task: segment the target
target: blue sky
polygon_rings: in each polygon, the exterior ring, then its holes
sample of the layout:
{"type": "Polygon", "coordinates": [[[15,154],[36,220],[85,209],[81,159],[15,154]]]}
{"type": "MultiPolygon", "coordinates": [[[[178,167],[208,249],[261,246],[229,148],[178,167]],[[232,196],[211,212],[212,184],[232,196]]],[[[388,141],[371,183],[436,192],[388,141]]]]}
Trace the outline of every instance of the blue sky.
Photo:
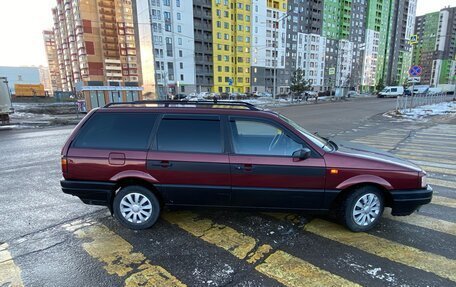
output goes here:
{"type": "MultiPolygon", "coordinates": [[[[51,28],[52,24],[51,8],[55,5],[56,0],[0,0],[0,25],[1,29],[0,52],[0,66],[18,66],[43,65],[47,66],[47,62],[42,37],[42,30],[51,28]]],[[[455,0],[418,0],[417,15],[421,15],[427,13],[439,10],[445,6],[451,5],[455,7],[455,0]]]]}

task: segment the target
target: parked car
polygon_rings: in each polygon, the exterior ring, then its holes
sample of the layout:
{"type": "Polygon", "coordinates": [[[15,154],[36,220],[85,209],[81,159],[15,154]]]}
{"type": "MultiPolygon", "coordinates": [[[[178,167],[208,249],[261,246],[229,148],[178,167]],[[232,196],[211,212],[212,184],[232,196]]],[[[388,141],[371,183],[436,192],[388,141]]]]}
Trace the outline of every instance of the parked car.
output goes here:
{"type": "Polygon", "coordinates": [[[169,99],[174,100],[183,100],[187,99],[187,95],[183,94],[177,94],[175,95],[171,95],[171,98],[169,99]]]}
{"type": "Polygon", "coordinates": [[[402,96],[404,93],[404,87],[402,86],[388,86],[378,93],[378,97],[380,98],[387,97],[393,97],[402,96]]]}
{"type": "Polygon", "coordinates": [[[267,92],[256,92],[255,91],[254,96],[261,97],[272,97],[272,94],[271,94],[267,92]]]}
{"type": "Polygon", "coordinates": [[[106,205],[124,226],[134,229],[150,228],[156,221],[163,207],[210,207],[255,210],[305,211],[319,214],[334,211],[340,221],[353,231],[367,231],[379,222],[385,206],[392,207],[392,215],[409,215],[422,205],[431,202],[432,190],[427,184],[426,174],[421,168],[392,154],[363,145],[331,140],[310,133],[291,120],[275,112],[262,110],[250,104],[239,102],[187,102],[157,101],[155,105],[136,103],[114,103],[91,111],[76,127],[62,148],[61,161],[63,177],[61,184],[64,193],[78,196],[85,204],[106,205]]]}

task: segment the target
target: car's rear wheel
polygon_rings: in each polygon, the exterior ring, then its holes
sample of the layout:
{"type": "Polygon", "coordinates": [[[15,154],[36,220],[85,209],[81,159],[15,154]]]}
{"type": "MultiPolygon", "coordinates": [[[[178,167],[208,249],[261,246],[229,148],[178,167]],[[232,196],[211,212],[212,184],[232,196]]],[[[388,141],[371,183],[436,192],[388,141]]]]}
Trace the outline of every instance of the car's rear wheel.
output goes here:
{"type": "Polygon", "coordinates": [[[340,218],[349,230],[356,232],[366,231],[372,229],[379,222],[384,210],[384,200],[381,191],[374,187],[370,186],[364,186],[355,190],[347,196],[340,207],[340,218]]]}
{"type": "Polygon", "coordinates": [[[135,185],[124,187],[123,186],[114,199],[113,206],[115,216],[116,216],[123,225],[131,229],[146,229],[151,227],[157,220],[160,213],[160,205],[158,199],[151,191],[144,187],[135,185]]]}

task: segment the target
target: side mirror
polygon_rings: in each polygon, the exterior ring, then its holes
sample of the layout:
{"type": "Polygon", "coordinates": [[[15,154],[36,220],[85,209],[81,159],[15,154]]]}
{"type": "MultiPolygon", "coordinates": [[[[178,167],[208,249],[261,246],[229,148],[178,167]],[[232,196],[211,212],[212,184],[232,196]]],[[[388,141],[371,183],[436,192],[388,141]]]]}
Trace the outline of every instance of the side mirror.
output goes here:
{"type": "Polygon", "coordinates": [[[311,150],[307,148],[302,148],[302,149],[295,151],[292,155],[293,161],[297,162],[298,161],[304,160],[310,157],[311,155],[311,150]]]}

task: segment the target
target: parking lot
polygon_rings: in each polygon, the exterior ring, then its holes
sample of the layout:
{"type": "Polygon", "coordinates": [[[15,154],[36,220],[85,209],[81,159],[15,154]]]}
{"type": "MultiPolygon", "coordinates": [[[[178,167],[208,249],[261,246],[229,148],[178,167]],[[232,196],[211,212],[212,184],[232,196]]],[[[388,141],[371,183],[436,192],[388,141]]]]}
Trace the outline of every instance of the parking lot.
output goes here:
{"type": "Polygon", "coordinates": [[[400,121],[382,116],[383,113],[394,108],[396,100],[371,98],[356,101],[276,108],[311,131],[380,148],[417,163],[427,171],[434,194],[432,203],[421,208],[419,212],[407,217],[392,217],[387,208],[379,226],[366,233],[352,233],[328,217],[286,213],[270,213],[212,210],[165,211],[154,228],[142,231],[135,231],[124,228],[111,216],[106,208],[85,205],[76,198],[62,193],[59,183],[61,176],[59,157],[60,149],[70,132],[71,128],[58,128],[0,132],[0,209],[0,286],[360,286],[456,286],[456,118],[452,116],[441,116],[421,121],[400,121]]]}

